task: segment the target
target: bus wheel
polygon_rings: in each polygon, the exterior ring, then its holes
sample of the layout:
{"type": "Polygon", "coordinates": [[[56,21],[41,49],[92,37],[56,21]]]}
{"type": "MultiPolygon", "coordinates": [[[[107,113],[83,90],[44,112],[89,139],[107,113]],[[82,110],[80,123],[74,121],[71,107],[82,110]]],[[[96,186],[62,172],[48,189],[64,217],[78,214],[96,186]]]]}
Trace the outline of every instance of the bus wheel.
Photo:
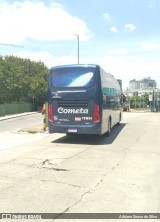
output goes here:
{"type": "Polygon", "coordinates": [[[110,136],[111,132],[111,119],[109,119],[108,123],[108,127],[107,136],[110,136]]]}

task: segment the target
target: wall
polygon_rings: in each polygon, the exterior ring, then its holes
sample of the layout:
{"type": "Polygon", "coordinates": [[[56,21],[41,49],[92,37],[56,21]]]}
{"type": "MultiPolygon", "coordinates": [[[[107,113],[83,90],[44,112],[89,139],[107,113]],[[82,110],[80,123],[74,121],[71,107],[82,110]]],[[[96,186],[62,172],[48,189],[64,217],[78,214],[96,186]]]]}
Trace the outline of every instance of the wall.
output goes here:
{"type": "Polygon", "coordinates": [[[7,103],[5,104],[0,104],[0,116],[3,116],[8,115],[21,113],[25,112],[29,112],[33,111],[33,104],[31,103],[10,103],[12,104],[7,103]]]}

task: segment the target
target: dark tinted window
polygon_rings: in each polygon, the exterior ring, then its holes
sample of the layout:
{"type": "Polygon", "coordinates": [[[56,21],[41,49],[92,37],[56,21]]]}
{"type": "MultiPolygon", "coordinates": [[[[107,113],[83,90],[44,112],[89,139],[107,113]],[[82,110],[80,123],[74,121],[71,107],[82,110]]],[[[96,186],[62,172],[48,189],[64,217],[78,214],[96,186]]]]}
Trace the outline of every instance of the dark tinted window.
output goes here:
{"type": "Polygon", "coordinates": [[[51,74],[52,76],[52,86],[57,87],[89,87],[94,84],[95,80],[95,68],[91,67],[65,67],[60,68],[57,68],[53,69],[51,74]]]}

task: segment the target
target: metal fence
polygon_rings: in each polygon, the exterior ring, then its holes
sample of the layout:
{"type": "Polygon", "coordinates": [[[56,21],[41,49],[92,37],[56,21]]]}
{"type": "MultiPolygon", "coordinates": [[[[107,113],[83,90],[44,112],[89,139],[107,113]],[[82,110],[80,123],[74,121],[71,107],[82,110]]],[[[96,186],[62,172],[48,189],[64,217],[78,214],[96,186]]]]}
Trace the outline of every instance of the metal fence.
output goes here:
{"type": "Polygon", "coordinates": [[[9,103],[11,104],[7,103],[5,104],[0,104],[0,116],[10,115],[15,114],[26,112],[29,112],[33,111],[34,108],[32,103],[9,103]]]}

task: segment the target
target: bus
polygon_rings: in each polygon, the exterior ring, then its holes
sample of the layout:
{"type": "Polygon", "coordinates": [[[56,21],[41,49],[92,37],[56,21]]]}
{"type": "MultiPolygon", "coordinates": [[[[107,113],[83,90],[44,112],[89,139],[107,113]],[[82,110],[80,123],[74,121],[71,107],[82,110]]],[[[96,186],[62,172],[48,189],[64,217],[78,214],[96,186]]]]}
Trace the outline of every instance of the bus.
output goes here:
{"type": "Polygon", "coordinates": [[[120,123],[122,116],[121,101],[121,97],[122,93],[118,81],[110,74],[105,72],[99,65],[93,64],[78,64],[76,65],[70,65],[56,66],[51,68],[48,77],[48,121],[49,133],[64,133],[68,135],[71,134],[84,134],[101,135],[105,134],[110,135],[113,126],[120,123]]]}

